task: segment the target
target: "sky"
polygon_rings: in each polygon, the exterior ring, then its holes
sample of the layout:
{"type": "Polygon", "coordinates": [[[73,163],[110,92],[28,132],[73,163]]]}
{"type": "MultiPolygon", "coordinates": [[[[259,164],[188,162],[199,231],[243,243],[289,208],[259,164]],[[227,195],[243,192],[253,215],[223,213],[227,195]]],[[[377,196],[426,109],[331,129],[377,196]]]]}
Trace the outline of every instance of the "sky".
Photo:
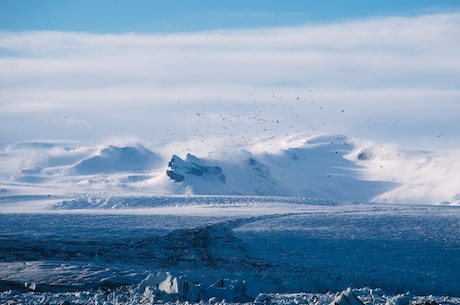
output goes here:
{"type": "Polygon", "coordinates": [[[48,0],[1,0],[0,28],[10,30],[43,30],[76,31],[102,33],[140,32],[144,33],[173,32],[185,32],[215,29],[242,29],[258,27],[290,26],[351,20],[358,18],[364,18],[384,16],[409,16],[426,13],[448,12],[459,8],[459,2],[455,0],[446,1],[420,0],[399,1],[395,0],[383,1],[367,1],[363,0],[353,1],[328,0],[324,1],[300,1],[254,0],[250,1],[232,0],[213,1],[209,0],[187,1],[180,0],[162,1],[136,0],[132,1],[120,0],[68,0],[64,1],[48,0]]]}
{"type": "Polygon", "coordinates": [[[150,140],[182,139],[214,137],[240,140],[301,132],[336,133],[382,141],[423,149],[433,147],[457,148],[460,141],[460,54],[460,1],[454,1],[101,1],[52,1],[0,0],[0,144],[38,139],[96,141],[113,136],[133,136],[150,140]]]}

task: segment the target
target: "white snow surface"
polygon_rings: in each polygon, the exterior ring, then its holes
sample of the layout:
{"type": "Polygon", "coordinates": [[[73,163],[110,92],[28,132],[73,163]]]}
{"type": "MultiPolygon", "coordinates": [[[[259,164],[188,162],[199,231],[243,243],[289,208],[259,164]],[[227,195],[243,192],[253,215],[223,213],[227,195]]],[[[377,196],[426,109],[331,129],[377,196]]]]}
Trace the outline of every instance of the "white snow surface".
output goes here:
{"type": "Polygon", "coordinates": [[[458,151],[403,151],[394,146],[338,135],[296,134],[222,146],[220,141],[211,139],[178,143],[156,143],[145,141],[118,141],[96,145],[73,142],[35,141],[0,145],[0,304],[180,304],[185,303],[218,304],[241,303],[272,304],[354,304],[416,305],[460,304],[459,274],[460,270],[460,188],[458,151]]]}
{"type": "Polygon", "coordinates": [[[34,141],[0,145],[0,190],[2,197],[21,195],[59,195],[71,193],[106,192],[123,194],[198,195],[243,195],[308,197],[342,201],[365,202],[433,204],[444,204],[459,205],[460,199],[460,162],[458,150],[421,151],[405,151],[391,144],[379,143],[338,135],[298,133],[290,136],[263,138],[224,144],[221,139],[208,138],[194,141],[157,143],[135,139],[120,139],[100,145],[94,145],[72,142],[34,141]]]}
{"type": "Polygon", "coordinates": [[[129,196],[111,199],[123,205],[73,210],[71,202],[37,213],[0,213],[0,289],[0,302],[39,304],[67,301],[78,304],[147,304],[160,302],[223,303],[248,302],[282,304],[331,304],[339,291],[349,290],[365,303],[382,304],[390,302],[400,294],[405,295],[405,304],[420,304],[431,301],[444,304],[459,304],[458,271],[460,267],[460,210],[454,206],[370,204],[344,203],[303,198],[226,196],[174,196],[137,198],[129,196]]]}

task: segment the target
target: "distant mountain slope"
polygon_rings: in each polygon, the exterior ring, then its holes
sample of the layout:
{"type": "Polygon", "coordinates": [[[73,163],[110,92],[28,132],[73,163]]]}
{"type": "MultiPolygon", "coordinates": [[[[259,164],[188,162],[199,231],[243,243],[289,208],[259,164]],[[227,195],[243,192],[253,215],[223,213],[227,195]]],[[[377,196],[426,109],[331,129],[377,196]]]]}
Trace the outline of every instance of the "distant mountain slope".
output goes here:
{"type": "Polygon", "coordinates": [[[460,164],[457,151],[402,151],[390,144],[382,144],[340,135],[299,133],[291,136],[255,139],[244,144],[219,146],[214,144],[203,146],[201,139],[198,143],[184,142],[175,142],[171,145],[151,145],[160,148],[154,152],[138,142],[134,144],[108,145],[101,148],[73,143],[48,143],[35,142],[20,144],[4,145],[0,154],[0,190],[6,194],[37,194],[41,188],[43,194],[69,192],[83,193],[88,192],[131,192],[148,195],[238,195],[261,196],[288,196],[314,198],[337,201],[401,203],[460,204],[460,183],[458,179],[460,164]]]}
{"type": "Polygon", "coordinates": [[[222,160],[202,159],[190,154],[183,160],[175,154],[169,163],[169,168],[166,172],[179,193],[187,191],[194,194],[251,195],[280,196],[294,196],[320,198],[332,200],[359,201],[369,201],[376,196],[390,189],[396,184],[383,181],[370,181],[363,179],[360,175],[360,166],[344,157],[355,149],[353,142],[348,137],[337,135],[322,135],[303,138],[272,151],[251,152],[249,148],[237,158],[222,160]]]}
{"type": "Polygon", "coordinates": [[[259,160],[268,166],[271,170],[273,177],[282,183],[287,192],[292,196],[301,196],[350,201],[369,201],[376,196],[394,187],[394,183],[376,180],[372,181],[366,179],[361,175],[362,167],[348,158],[349,154],[357,149],[352,139],[341,135],[319,135],[304,138],[292,145],[282,149],[277,153],[263,153],[258,156],[259,160]]]}
{"type": "Polygon", "coordinates": [[[160,157],[142,146],[132,147],[125,147],[109,146],[100,150],[99,154],[83,160],[81,161],[71,168],[71,173],[81,175],[86,175],[102,173],[109,174],[119,172],[143,172],[151,169],[159,163],[160,157]]]}
{"type": "Polygon", "coordinates": [[[287,193],[280,190],[280,185],[272,176],[268,167],[257,160],[252,155],[247,158],[232,160],[208,160],[199,158],[191,154],[187,154],[184,160],[174,154],[168,165],[167,176],[172,180],[168,183],[173,183],[177,186],[176,190],[195,194],[247,195],[287,195],[287,193]]]}

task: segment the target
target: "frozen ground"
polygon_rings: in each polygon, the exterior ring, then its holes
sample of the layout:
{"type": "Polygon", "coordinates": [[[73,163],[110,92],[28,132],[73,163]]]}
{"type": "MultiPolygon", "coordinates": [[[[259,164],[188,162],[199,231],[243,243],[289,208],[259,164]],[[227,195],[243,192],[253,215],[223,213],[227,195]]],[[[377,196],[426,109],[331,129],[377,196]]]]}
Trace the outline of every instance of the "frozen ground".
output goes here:
{"type": "Polygon", "coordinates": [[[382,145],[338,135],[316,135],[298,134],[223,145],[216,139],[178,143],[150,143],[130,140],[99,145],[66,142],[38,141],[0,145],[0,303],[49,304],[67,302],[81,304],[118,304],[248,302],[282,304],[341,304],[348,299],[355,303],[398,305],[413,304],[460,304],[460,220],[458,171],[460,167],[457,151],[404,151],[390,145],[382,145]]]}
{"type": "Polygon", "coordinates": [[[280,304],[332,303],[337,293],[352,286],[355,295],[367,303],[383,304],[391,297],[408,292],[402,302],[422,303],[433,301],[445,304],[460,304],[460,286],[458,280],[460,265],[460,208],[452,206],[359,204],[281,197],[194,196],[132,197],[128,196],[109,199],[91,197],[92,201],[116,201],[119,205],[81,209],[82,199],[51,200],[41,212],[0,214],[0,254],[1,302],[52,303],[67,300],[76,303],[102,304],[106,301],[125,303],[174,302],[221,302],[251,302],[265,298],[280,304]]]}

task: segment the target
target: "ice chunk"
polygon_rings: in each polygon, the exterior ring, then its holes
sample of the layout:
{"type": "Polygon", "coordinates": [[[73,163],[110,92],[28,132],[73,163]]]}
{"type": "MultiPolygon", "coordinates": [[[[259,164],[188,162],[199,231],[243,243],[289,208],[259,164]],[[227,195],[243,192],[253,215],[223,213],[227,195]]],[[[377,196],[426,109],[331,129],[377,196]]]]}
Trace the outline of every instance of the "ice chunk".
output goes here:
{"type": "Polygon", "coordinates": [[[394,296],[390,298],[386,301],[386,305],[409,305],[410,301],[414,298],[408,293],[404,293],[406,294],[401,294],[394,296]]]}
{"type": "Polygon", "coordinates": [[[348,288],[348,289],[340,293],[331,304],[332,305],[364,305],[364,304],[361,300],[357,298],[350,288],[348,288]]]}

